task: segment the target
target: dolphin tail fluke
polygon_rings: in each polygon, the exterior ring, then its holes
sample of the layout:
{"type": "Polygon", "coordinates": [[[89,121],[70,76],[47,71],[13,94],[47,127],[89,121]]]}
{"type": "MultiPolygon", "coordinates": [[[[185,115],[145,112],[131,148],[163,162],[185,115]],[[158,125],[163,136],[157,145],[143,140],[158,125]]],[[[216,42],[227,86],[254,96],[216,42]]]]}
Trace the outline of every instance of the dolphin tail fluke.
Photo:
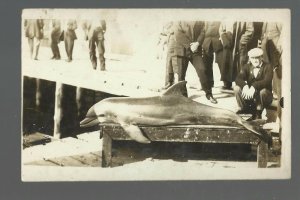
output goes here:
{"type": "Polygon", "coordinates": [[[255,121],[249,122],[242,119],[241,120],[240,118],[239,123],[242,125],[247,129],[254,133],[255,134],[262,139],[266,141],[268,141],[270,137],[268,135],[266,131],[267,130],[264,130],[261,126],[260,128],[260,123],[258,122],[257,124],[255,121]]]}
{"type": "Polygon", "coordinates": [[[129,136],[134,140],[141,143],[150,143],[151,141],[143,135],[143,134],[139,127],[134,125],[123,124],[122,126],[121,124],[122,127],[129,136]]]}

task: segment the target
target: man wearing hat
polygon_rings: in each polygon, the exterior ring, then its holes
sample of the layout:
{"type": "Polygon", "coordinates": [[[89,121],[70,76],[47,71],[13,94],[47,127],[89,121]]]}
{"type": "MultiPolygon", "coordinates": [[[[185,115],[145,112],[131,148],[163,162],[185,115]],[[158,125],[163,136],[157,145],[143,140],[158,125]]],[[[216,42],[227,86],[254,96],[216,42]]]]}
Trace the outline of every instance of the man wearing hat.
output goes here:
{"type": "Polygon", "coordinates": [[[268,64],[263,62],[263,53],[262,49],[258,48],[253,48],[248,53],[250,63],[243,66],[235,81],[236,83],[234,90],[238,105],[238,109],[237,114],[251,113],[253,115],[248,120],[248,121],[257,119],[261,119],[261,115],[264,108],[272,103],[272,97],[273,99],[272,90],[272,84],[273,72],[272,67],[268,64]]]}

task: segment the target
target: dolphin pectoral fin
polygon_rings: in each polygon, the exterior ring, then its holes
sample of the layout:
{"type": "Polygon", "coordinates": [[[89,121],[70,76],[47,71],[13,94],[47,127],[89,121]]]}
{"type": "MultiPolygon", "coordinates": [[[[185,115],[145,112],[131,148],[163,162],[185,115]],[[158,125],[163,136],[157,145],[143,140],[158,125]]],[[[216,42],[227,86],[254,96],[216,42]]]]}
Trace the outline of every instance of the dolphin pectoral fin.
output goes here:
{"type": "Polygon", "coordinates": [[[122,127],[129,136],[134,140],[141,143],[150,143],[151,141],[147,138],[144,136],[139,127],[134,125],[124,124],[123,125],[121,124],[122,127]]]}
{"type": "Polygon", "coordinates": [[[185,96],[187,95],[186,84],[188,82],[184,81],[181,81],[177,83],[172,86],[165,91],[162,95],[178,95],[185,96]]]}
{"type": "Polygon", "coordinates": [[[194,124],[192,123],[196,124],[197,120],[197,119],[194,115],[188,114],[178,114],[174,116],[174,122],[177,124],[192,124],[190,123],[194,124]]]}

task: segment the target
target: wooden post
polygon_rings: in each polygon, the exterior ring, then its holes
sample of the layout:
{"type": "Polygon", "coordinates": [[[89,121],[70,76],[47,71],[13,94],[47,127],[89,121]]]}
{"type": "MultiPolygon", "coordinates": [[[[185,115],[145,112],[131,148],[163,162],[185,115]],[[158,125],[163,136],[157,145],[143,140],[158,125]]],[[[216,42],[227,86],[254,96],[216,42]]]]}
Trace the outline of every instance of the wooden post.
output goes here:
{"type": "Polygon", "coordinates": [[[36,79],[36,90],[35,101],[36,107],[39,111],[41,100],[41,94],[40,83],[40,79],[36,79]]]}
{"type": "Polygon", "coordinates": [[[77,117],[80,117],[82,104],[81,103],[81,99],[82,89],[80,87],[76,87],[76,98],[77,112],[77,117]]]}
{"type": "Polygon", "coordinates": [[[63,113],[62,112],[61,103],[63,94],[62,90],[63,84],[60,82],[56,82],[55,97],[54,117],[54,138],[60,138],[61,136],[60,128],[60,124],[62,117],[63,113]]]}
{"type": "Polygon", "coordinates": [[[110,167],[112,163],[112,140],[110,136],[106,133],[103,133],[103,139],[102,143],[103,141],[102,156],[102,167],[110,167]]]}
{"type": "Polygon", "coordinates": [[[257,158],[258,168],[265,168],[267,167],[268,151],[268,143],[262,140],[261,140],[259,144],[258,145],[257,154],[257,158]]]}

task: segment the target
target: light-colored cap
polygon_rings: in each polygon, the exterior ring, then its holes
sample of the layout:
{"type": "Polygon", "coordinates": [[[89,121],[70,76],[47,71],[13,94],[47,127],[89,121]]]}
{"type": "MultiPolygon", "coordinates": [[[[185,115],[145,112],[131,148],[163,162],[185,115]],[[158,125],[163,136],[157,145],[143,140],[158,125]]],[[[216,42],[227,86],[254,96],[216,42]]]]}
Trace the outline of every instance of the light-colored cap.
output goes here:
{"type": "Polygon", "coordinates": [[[248,56],[251,57],[259,57],[263,55],[263,50],[260,48],[254,48],[249,51],[248,52],[248,56]]]}

